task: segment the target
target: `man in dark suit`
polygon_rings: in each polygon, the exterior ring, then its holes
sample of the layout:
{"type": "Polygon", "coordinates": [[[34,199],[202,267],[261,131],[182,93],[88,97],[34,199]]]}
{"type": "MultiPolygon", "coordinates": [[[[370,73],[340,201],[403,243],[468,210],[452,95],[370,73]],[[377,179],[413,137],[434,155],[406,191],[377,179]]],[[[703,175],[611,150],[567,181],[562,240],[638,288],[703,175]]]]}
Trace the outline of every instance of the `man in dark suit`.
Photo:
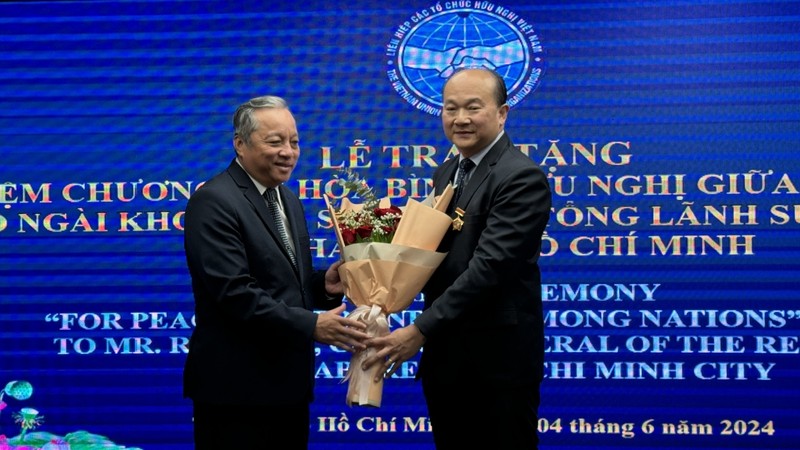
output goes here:
{"type": "Polygon", "coordinates": [[[550,216],[551,194],[546,175],[531,159],[515,148],[504,129],[509,110],[505,82],[496,72],[482,69],[468,69],[454,73],[444,86],[442,119],[445,135],[459,149],[459,157],[451,159],[436,170],[433,180],[436,192],[440,193],[448,183],[456,180],[456,197],[453,201],[453,229],[448,231],[439,250],[449,252],[424,289],[425,307],[413,324],[393,331],[388,337],[368,340],[366,344],[380,349],[365,365],[384,364],[385,376],[391,376],[401,363],[415,355],[424,344],[419,371],[437,449],[458,449],[485,445],[503,450],[536,449],[539,394],[544,358],[544,332],[538,259],[544,230],[550,216]]]}
{"type": "Polygon", "coordinates": [[[313,397],[315,341],[350,350],[365,348],[361,342],[367,338],[361,323],[343,317],[342,288],[336,263],[326,271],[313,271],[305,215],[299,198],[283,185],[289,178],[299,158],[299,139],[295,121],[285,101],[279,97],[266,96],[253,99],[239,106],[233,118],[235,158],[226,170],[214,177],[192,195],[185,212],[185,250],[195,300],[196,326],[191,337],[184,375],[184,395],[193,400],[195,446],[199,449],[276,449],[306,449],[309,435],[309,404],[313,397]],[[313,308],[329,310],[317,315],[313,308]],[[276,189],[274,197],[270,198],[269,189],[276,189]]]}

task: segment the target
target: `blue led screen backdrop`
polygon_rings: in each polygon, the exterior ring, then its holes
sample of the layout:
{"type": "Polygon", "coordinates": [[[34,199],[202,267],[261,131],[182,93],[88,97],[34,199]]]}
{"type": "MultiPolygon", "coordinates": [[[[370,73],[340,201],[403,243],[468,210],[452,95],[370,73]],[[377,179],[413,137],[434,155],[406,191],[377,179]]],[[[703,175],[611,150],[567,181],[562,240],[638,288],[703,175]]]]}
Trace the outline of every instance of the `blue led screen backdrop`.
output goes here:
{"type": "MultiPolygon", "coordinates": [[[[301,159],[288,186],[304,200],[316,266],[325,267],[340,257],[322,194],[345,195],[334,179],[344,167],[360,172],[379,193],[400,204],[429,195],[433,170],[454,154],[440,127],[441,88],[447,75],[462,66],[492,67],[505,77],[511,109],[506,129],[516,144],[549,173],[554,203],[541,260],[548,351],[539,422],[543,449],[746,449],[796,449],[800,440],[800,295],[798,289],[800,234],[800,3],[789,1],[453,1],[244,2],[154,1],[0,2],[0,389],[0,447],[191,449],[191,404],[181,397],[181,379],[187,341],[193,326],[193,305],[181,238],[186,198],[233,159],[231,113],[240,102],[267,93],[288,99],[301,133],[301,159]]],[[[385,383],[383,405],[375,409],[345,406],[347,354],[319,344],[310,448],[387,449],[434,448],[414,358],[385,383]]],[[[418,298],[410,308],[389,318],[393,328],[411,323],[423,304],[418,298]]]]}

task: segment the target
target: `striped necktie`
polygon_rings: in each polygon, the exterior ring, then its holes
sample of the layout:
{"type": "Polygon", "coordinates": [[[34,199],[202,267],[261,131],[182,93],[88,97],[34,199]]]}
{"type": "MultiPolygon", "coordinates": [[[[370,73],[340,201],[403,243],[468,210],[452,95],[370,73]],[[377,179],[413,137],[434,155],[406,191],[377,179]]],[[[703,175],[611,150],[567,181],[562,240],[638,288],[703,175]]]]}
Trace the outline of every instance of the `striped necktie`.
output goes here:
{"type": "Polygon", "coordinates": [[[274,188],[269,188],[263,193],[267,201],[270,213],[280,234],[281,239],[293,265],[296,269],[297,265],[296,257],[288,238],[283,219],[281,216],[277,196],[277,190],[274,188]]]}
{"type": "Polygon", "coordinates": [[[458,200],[460,196],[463,191],[466,178],[465,178],[471,169],[475,167],[475,165],[473,161],[467,158],[464,158],[459,163],[459,171],[456,182],[456,189],[454,203],[458,200]]]}

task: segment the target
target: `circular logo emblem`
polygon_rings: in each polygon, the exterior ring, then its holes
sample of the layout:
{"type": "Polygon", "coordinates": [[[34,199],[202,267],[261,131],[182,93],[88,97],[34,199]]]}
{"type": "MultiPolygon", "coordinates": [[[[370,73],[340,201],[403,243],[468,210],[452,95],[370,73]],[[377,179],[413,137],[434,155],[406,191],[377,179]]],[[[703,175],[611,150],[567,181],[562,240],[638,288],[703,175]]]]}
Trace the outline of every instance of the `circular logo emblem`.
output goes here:
{"type": "Polygon", "coordinates": [[[465,0],[441,3],[418,12],[398,27],[387,46],[386,54],[389,58],[387,74],[392,86],[401,97],[417,109],[433,115],[440,115],[442,106],[442,89],[447,78],[458,69],[466,67],[480,67],[493,69],[503,77],[507,85],[509,106],[513,106],[536,89],[544,68],[543,48],[532,24],[512,11],[488,2],[465,0]]]}

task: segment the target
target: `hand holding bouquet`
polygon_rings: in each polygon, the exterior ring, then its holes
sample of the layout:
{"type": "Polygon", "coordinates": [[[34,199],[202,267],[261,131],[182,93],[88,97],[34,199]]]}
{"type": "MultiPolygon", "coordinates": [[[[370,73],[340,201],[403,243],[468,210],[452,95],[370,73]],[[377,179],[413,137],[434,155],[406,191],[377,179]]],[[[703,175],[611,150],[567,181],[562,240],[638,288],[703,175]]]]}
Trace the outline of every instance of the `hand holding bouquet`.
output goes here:
{"type": "MultiPolygon", "coordinates": [[[[355,204],[344,198],[338,208],[333,207],[329,198],[325,197],[344,262],[339,269],[346,297],[358,307],[348,317],[364,322],[370,337],[389,335],[388,315],[401,311],[409,306],[446,255],[435,251],[453,220],[444,212],[453,194],[451,185],[439,198],[431,197],[422,203],[409,198],[403,209],[391,205],[388,199],[377,200],[367,185],[351,172],[343,183],[365,200],[363,204],[355,204]]],[[[346,381],[349,381],[346,404],[381,406],[383,380],[375,382],[375,371],[381,368],[375,364],[369,374],[361,369],[362,363],[375,349],[365,349],[352,355],[346,381]]]]}

